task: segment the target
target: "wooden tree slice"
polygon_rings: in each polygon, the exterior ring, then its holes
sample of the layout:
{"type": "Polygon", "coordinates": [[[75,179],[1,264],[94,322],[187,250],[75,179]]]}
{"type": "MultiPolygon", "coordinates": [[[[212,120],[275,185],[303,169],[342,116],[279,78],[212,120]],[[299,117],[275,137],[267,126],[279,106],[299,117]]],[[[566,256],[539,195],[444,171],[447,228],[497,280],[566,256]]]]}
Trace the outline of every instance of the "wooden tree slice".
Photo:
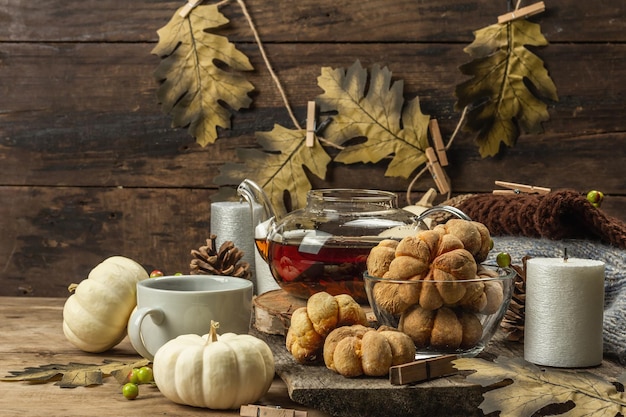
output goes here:
{"type": "Polygon", "coordinates": [[[306,300],[294,297],[281,289],[266,292],[256,297],[253,302],[254,310],[254,322],[255,328],[261,332],[269,334],[286,335],[290,322],[291,314],[298,308],[306,306],[306,300]]]}
{"type": "MultiPolygon", "coordinates": [[[[306,307],[307,300],[295,297],[281,289],[266,292],[256,297],[253,302],[254,312],[254,326],[258,331],[268,334],[281,335],[285,336],[289,327],[291,315],[297,309],[301,307],[306,307]]],[[[369,323],[375,327],[376,319],[374,314],[369,306],[362,306],[366,314],[367,319],[369,323]]]]}

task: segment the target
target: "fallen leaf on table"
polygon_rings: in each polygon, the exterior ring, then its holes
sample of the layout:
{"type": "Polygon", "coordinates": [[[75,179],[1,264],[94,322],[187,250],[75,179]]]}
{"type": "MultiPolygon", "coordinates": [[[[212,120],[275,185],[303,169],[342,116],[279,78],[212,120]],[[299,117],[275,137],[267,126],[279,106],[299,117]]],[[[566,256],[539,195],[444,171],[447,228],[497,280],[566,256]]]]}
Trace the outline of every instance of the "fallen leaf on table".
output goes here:
{"type": "Polygon", "coordinates": [[[499,417],[521,417],[532,416],[541,409],[559,404],[564,405],[561,415],[593,417],[612,417],[620,413],[626,416],[626,399],[623,393],[617,391],[615,385],[588,371],[543,369],[520,358],[506,358],[500,357],[492,362],[475,358],[462,358],[454,361],[455,368],[464,371],[477,371],[465,377],[468,382],[488,387],[507,381],[513,381],[509,384],[485,392],[480,407],[484,414],[500,411],[499,417]]]}
{"type": "Polygon", "coordinates": [[[57,381],[55,384],[63,388],[72,388],[81,386],[102,385],[104,376],[113,375],[118,382],[122,383],[132,368],[146,366],[150,362],[144,358],[135,362],[121,362],[105,360],[102,364],[85,364],[81,363],[57,364],[50,364],[37,367],[28,367],[21,371],[10,371],[11,375],[0,378],[0,381],[12,382],[19,381],[29,382],[33,384],[57,381]]]}

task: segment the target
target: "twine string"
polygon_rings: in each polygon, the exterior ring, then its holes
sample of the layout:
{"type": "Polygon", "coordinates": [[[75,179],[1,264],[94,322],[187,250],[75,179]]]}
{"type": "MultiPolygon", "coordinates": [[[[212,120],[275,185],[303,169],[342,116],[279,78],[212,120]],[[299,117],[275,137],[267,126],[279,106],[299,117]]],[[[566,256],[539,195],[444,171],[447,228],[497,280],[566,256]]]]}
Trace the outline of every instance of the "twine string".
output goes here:
{"type": "MultiPolygon", "coordinates": [[[[460,130],[466,117],[467,112],[469,105],[464,107],[459,120],[445,147],[446,152],[450,148],[453,142],[460,130]]],[[[415,184],[420,177],[427,171],[428,167],[427,165],[423,168],[417,173],[410,183],[407,188],[406,197],[406,201],[409,206],[413,205],[411,197],[412,189],[415,184]]],[[[450,199],[452,187],[450,185],[450,190],[447,194],[447,198],[450,199]]]]}
{"type": "MultiPolygon", "coordinates": [[[[301,130],[302,128],[295,116],[280,80],[274,71],[266,52],[263,44],[251,16],[248,11],[246,6],[243,0],[237,0],[237,2],[241,8],[244,16],[252,32],[253,36],[261,54],[263,60],[268,71],[278,90],[285,107],[296,129],[301,130]]],[[[223,0],[215,4],[218,7],[228,4],[233,0],[223,0]]]]}
{"type": "Polygon", "coordinates": [[[298,130],[302,129],[293,112],[291,106],[280,81],[273,69],[268,57],[255,25],[251,17],[243,0],[237,0],[248,23],[252,32],[264,62],[280,94],[287,111],[294,125],[298,130]]]}

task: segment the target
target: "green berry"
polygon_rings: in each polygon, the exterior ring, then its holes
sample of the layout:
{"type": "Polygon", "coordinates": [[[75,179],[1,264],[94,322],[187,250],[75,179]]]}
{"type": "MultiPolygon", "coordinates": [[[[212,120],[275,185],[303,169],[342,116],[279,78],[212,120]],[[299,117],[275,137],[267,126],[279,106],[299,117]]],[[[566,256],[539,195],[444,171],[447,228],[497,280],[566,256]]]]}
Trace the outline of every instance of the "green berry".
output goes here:
{"type": "Polygon", "coordinates": [[[509,267],[511,264],[511,255],[505,252],[502,252],[497,255],[496,260],[498,266],[501,267],[509,267]]]}
{"type": "Polygon", "coordinates": [[[601,192],[596,190],[592,190],[588,192],[586,197],[589,202],[595,207],[600,207],[604,197],[604,194],[601,192]]]}
{"type": "Polygon", "coordinates": [[[139,388],[137,384],[131,383],[130,382],[125,384],[122,388],[122,395],[129,400],[133,400],[138,396],[139,392],[139,388]]]}
{"type": "Polygon", "coordinates": [[[184,275],[180,272],[178,272],[173,275],[175,276],[180,276],[184,275]]]}
{"type": "Polygon", "coordinates": [[[139,383],[138,372],[138,368],[133,368],[129,373],[127,378],[128,382],[135,384],[137,384],[139,383]]]}
{"type": "Polygon", "coordinates": [[[159,277],[164,276],[163,272],[159,270],[155,269],[150,274],[150,278],[159,277]]]}
{"type": "Polygon", "coordinates": [[[153,382],[153,373],[152,368],[151,368],[147,366],[142,366],[144,367],[139,368],[137,372],[137,376],[140,384],[147,384],[153,382]]]}

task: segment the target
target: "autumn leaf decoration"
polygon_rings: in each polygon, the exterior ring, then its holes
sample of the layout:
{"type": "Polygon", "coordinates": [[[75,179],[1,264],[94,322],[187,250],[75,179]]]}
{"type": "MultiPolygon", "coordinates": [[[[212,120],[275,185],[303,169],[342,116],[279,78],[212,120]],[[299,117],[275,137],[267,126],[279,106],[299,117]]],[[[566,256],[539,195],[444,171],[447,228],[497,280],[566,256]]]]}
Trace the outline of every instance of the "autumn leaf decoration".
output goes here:
{"type": "Polygon", "coordinates": [[[281,208],[285,211],[284,193],[289,192],[292,207],[305,207],[306,192],[312,188],[303,167],[307,167],[311,173],[322,179],[325,178],[327,166],[331,159],[319,142],[315,141],[312,147],[306,147],[306,129],[289,129],[276,124],[271,132],[256,132],[257,142],[262,149],[237,149],[237,154],[242,163],[225,163],[220,170],[220,175],[214,179],[217,185],[229,185],[240,182],[244,178],[251,179],[261,186],[269,197],[273,205],[277,210],[281,208]]]}
{"type": "Polygon", "coordinates": [[[199,5],[191,13],[181,16],[180,9],[164,27],[158,30],[159,41],[152,53],[159,56],[161,60],[155,72],[155,77],[160,84],[157,95],[164,112],[172,116],[172,127],[187,127],[190,134],[202,146],[214,143],[218,136],[217,128],[230,129],[230,111],[221,101],[234,110],[238,110],[249,107],[252,101],[248,94],[255,88],[240,72],[253,70],[247,56],[238,50],[227,38],[210,32],[228,23],[228,19],[219,12],[217,5],[199,5]]]}
{"type": "Polygon", "coordinates": [[[475,40],[463,50],[474,59],[460,67],[461,73],[473,77],[457,86],[455,93],[458,99],[455,107],[459,110],[469,106],[465,130],[476,133],[476,139],[481,157],[494,156],[499,152],[501,142],[512,147],[522,131],[529,133],[537,133],[542,131],[541,123],[549,119],[546,100],[558,101],[556,88],[540,58],[527,49],[526,46],[545,46],[548,42],[541,33],[540,26],[525,19],[519,19],[502,24],[495,24],[481,29],[475,32],[475,40]]]}
{"type": "Polygon", "coordinates": [[[469,383],[475,383],[491,389],[483,394],[483,402],[479,406],[485,415],[498,411],[500,417],[529,417],[550,407],[554,409],[549,415],[560,414],[594,417],[624,415],[626,411],[626,400],[622,392],[618,392],[615,385],[587,371],[576,370],[570,371],[540,368],[519,358],[509,358],[501,357],[492,362],[475,358],[462,358],[454,361],[455,368],[464,371],[477,371],[465,377],[469,383]]]}
{"type": "Polygon", "coordinates": [[[350,145],[340,151],[334,160],[345,164],[362,163],[376,163],[389,156],[390,160],[385,175],[408,178],[419,166],[426,162],[425,150],[429,146],[427,136],[429,116],[422,114],[418,97],[414,98],[405,105],[403,95],[403,84],[402,80],[391,82],[392,73],[385,67],[373,66],[368,77],[368,73],[357,60],[347,71],[340,69],[322,68],[322,74],[318,78],[318,84],[325,92],[316,99],[322,112],[336,112],[337,114],[324,133],[330,142],[340,146],[355,138],[366,138],[363,142],[350,145]]]}

